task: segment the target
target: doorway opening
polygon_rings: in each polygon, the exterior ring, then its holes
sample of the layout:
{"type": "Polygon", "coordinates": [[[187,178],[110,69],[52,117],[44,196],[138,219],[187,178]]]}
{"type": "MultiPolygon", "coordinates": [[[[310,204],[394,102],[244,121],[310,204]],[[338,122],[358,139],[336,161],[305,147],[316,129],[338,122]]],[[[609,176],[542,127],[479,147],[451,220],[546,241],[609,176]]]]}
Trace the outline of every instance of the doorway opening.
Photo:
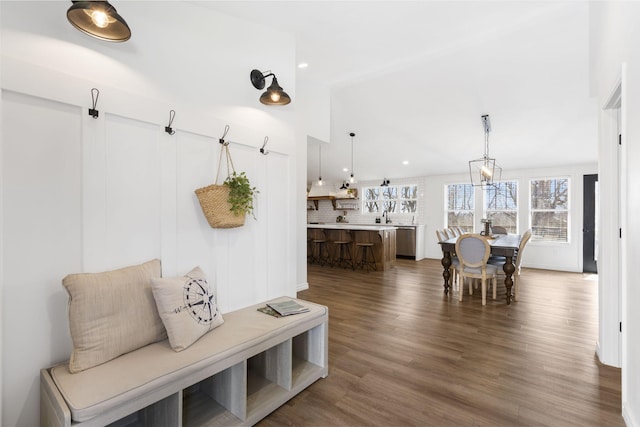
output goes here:
{"type": "Polygon", "coordinates": [[[597,273],[598,236],[598,196],[598,174],[583,175],[583,273],[597,273]]]}

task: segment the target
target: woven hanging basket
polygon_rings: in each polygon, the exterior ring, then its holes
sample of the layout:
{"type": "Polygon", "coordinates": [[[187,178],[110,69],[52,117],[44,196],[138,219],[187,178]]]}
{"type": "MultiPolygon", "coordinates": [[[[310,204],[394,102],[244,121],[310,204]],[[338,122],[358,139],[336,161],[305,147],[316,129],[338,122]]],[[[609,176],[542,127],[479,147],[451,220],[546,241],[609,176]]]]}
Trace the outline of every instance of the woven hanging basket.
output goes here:
{"type": "Polygon", "coordinates": [[[229,186],[213,184],[208,186],[195,190],[198,199],[203,212],[209,224],[213,228],[233,228],[240,227],[244,225],[246,214],[237,215],[231,211],[231,206],[228,201],[229,195],[229,186]]]}
{"type": "Polygon", "coordinates": [[[235,215],[231,210],[231,204],[228,202],[230,189],[227,185],[219,185],[218,182],[223,155],[226,155],[227,171],[227,177],[232,170],[235,172],[228,147],[228,143],[222,145],[215,183],[211,185],[194,190],[203,212],[209,224],[213,228],[234,228],[244,226],[246,214],[235,215]]]}

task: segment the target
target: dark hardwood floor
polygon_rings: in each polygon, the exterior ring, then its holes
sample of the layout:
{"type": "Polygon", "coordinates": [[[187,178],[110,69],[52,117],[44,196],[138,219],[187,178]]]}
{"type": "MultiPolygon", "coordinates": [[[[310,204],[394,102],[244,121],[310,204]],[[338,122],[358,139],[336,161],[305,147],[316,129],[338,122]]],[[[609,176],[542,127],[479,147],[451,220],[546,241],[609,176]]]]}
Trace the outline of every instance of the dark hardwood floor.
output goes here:
{"type": "Polygon", "coordinates": [[[329,306],[329,376],[318,381],[262,421],[262,427],[278,426],[625,426],[621,414],[620,370],[600,364],[595,353],[597,334],[597,281],[594,276],[523,268],[518,301],[506,306],[502,284],[497,301],[488,297],[486,306],[482,307],[479,289],[470,297],[466,291],[462,302],[457,301],[457,291],[444,296],[440,262],[435,260],[398,260],[397,267],[391,271],[369,273],[310,265],[308,269],[309,290],[299,293],[299,298],[329,306]]]}

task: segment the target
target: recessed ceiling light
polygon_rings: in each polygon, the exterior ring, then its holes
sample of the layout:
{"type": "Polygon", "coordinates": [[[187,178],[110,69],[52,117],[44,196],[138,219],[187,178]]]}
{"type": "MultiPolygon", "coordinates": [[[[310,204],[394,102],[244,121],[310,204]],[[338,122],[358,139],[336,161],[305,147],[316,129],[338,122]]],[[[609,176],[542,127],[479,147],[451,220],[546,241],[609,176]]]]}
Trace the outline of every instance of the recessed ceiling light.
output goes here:
{"type": "Polygon", "coordinates": [[[343,168],[343,172],[348,172],[348,168],[344,167],[346,168],[343,168]]]}
{"type": "Polygon", "coordinates": [[[308,63],[303,63],[305,62],[301,63],[298,64],[298,68],[303,69],[308,67],[308,63]]]}
{"type": "Polygon", "coordinates": [[[402,162],[403,165],[407,165],[410,163],[408,162],[410,161],[406,160],[402,162]]]}

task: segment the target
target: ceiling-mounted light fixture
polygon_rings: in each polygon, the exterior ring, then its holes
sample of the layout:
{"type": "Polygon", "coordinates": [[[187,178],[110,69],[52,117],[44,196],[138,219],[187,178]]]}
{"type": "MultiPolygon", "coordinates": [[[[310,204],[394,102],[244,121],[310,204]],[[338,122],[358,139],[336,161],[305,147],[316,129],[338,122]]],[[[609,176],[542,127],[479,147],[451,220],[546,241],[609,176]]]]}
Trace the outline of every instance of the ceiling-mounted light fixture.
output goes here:
{"type": "Polygon", "coordinates": [[[115,8],[106,1],[72,1],[73,5],[67,10],[67,17],[69,21],[74,27],[88,35],[102,40],[116,42],[123,42],[129,40],[131,36],[131,31],[125,20],[118,14],[115,8]]]}
{"type": "Polygon", "coordinates": [[[354,170],[354,145],[353,138],[354,138],[356,134],[354,132],[350,132],[349,134],[351,138],[351,172],[349,180],[350,183],[355,183],[354,170]]]}
{"type": "Polygon", "coordinates": [[[471,181],[473,186],[480,186],[484,187],[491,186],[495,186],[495,183],[501,180],[502,169],[496,162],[495,158],[489,157],[489,133],[491,130],[489,115],[481,115],[485,136],[484,153],[483,158],[469,161],[469,168],[471,181]]]}
{"type": "Polygon", "coordinates": [[[318,172],[319,170],[318,186],[322,186],[323,184],[322,178],[321,176],[322,174],[321,169],[321,146],[322,146],[320,142],[319,145],[319,167],[318,172]]]}
{"type": "Polygon", "coordinates": [[[264,89],[266,83],[265,80],[266,77],[273,76],[272,83],[267,89],[267,91],[262,94],[260,98],[260,102],[266,105],[286,105],[291,102],[291,98],[279,85],[276,76],[270,71],[262,72],[256,69],[253,69],[250,74],[250,78],[253,85],[256,89],[260,90],[264,89]]]}
{"type": "Polygon", "coordinates": [[[383,178],[383,180],[380,186],[383,187],[384,187],[388,186],[390,182],[391,181],[386,178],[383,178]]]}

